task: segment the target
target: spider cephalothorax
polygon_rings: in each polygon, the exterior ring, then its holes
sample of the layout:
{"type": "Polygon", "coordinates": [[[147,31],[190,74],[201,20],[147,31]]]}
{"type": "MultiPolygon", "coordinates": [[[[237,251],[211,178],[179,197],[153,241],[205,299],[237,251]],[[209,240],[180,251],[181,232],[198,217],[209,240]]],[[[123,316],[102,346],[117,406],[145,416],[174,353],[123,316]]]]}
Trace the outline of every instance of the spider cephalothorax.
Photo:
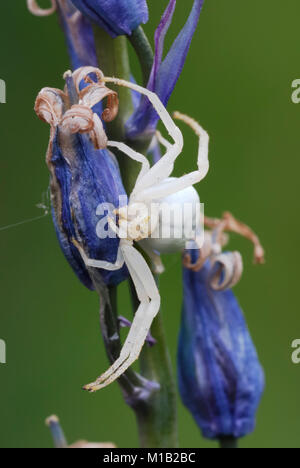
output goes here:
{"type": "Polygon", "coordinates": [[[133,202],[126,206],[118,209],[114,212],[118,217],[118,227],[112,227],[117,232],[119,237],[122,238],[137,242],[149,238],[155,229],[159,221],[159,216],[158,209],[154,206],[150,206],[143,203],[137,203],[133,202]]]}

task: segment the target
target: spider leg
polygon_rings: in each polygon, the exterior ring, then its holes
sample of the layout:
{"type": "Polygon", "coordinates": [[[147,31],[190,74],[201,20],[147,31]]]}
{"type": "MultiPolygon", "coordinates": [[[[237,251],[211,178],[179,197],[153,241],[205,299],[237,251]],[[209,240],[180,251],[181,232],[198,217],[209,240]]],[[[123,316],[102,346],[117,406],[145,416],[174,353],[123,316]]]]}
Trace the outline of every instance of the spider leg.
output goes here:
{"type": "Polygon", "coordinates": [[[78,242],[74,239],[72,241],[75,246],[79,251],[84,262],[87,267],[91,267],[100,269],[104,269],[110,271],[116,271],[120,269],[121,269],[124,264],[125,261],[123,255],[122,250],[119,246],[118,252],[117,259],[115,263],[110,263],[110,262],[91,259],[87,256],[84,250],[78,242]]]}
{"type": "MultiPolygon", "coordinates": [[[[157,200],[181,191],[200,182],[207,175],[209,168],[209,160],[208,156],[209,144],[209,136],[205,130],[194,120],[187,116],[176,112],[174,115],[175,118],[184,122],[191,127],[199,138],[199,145],[197,162],[198,170],[178,178],[170,180],[165,180],[158,184],[155,184],[151,187],[147,188],[139,193],[139,197],[142,201],[146,202],[150,200],[157,200]]],[[[168,144],[160,134],[158,134],[159,141],[164,145],[168,144]]]]}
{"type": "Polygon", "coordinates": [[[209,160],[208,156],[209,152],[209,136],[207,132],[203,129],[199,123],[190,117],[186,115],[176,111],[173,115],[175,119],[179,120],[187,124],[195,133],[199,137],[198,158],[197,162],[198,170],[201,174],[201,181],[205,177],[209,169],[209,160]]]}
{"type": "Polygon", "coordinates": [[[135,285],[138,296],[141,303],[136,313],[130,330],[124,345],[119,358],[96,382],[86,386],[85,389],[94,392],[107,386],[121,376],[136,360],[139,356],[151,326],[153,320],[159,311],[160,305],[160,296],[155,281],[149,268],[146,262],[140,253],[132,246],[127,243],[122,243],[122,249],[125,260],[135,285]]]}
{"type": "Polygon", "coordinates": [[[161,132],[157,130],[156,132],[156,136],[159,143],[164,146],[167,150],[171,148],[172,147],[171,143],[162,136],[161,132]]]}
{"type": "Polygon", "coordinates": [[[115,78],[104,77],[103,81],[107,83],[113,83],[119,86],[123,86],[134,90],[147,97],[155,109],[165,126],[169,134],[175,142],[167,149],[166,154],[141,178],[137,182],[131,197],[133,198],[138,195],[141,189],[144,189],[153,185],[154,180],[156,184],[170,176],[173,170],[175,161],[182,151],[183,147],[183,137],[180,129],[176,125],[172,118],[158,96],[154,93],[136,84],[115,78]]]}
{"type": "Polygon", "coordinates": [[[143,155],[142,154],[135,151],[127,145],[121,142],[112,141],[108,141],[108,142],[107,146],[116,148],[127,155],[132,159],[143,164],[139,175],[137,179],[137,181],[141,178],[148,172],[150,168],[150,164],[147,158],[143,155]]]}

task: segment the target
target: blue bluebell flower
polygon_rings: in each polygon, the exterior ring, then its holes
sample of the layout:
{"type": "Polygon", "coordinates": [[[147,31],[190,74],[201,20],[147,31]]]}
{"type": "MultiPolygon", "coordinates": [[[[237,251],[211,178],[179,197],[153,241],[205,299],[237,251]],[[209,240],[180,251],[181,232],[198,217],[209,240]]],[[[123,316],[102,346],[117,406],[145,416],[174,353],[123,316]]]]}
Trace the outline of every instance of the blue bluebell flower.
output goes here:
{"type": "Polygon", "coordinates": [[[148,12],[148,8],[146,0],[72,0],[73,3],[84,15],[103,29],[113,37],[124,35],[130,35],[138,26],[147,22],[149,17],[148,12]]]}
{"type": "MultiPolygon", "coordinates": [[[[111,285],[117,284],[129,276],[126,267],[114,272],[95,269],[88,270],[83,261],[74,241],[80,244],[90,258],[112,262],[116,262],[119,243],[117,236],[112,237],[100,238],[97,229],[100,221],[107,219],[107,215],[113,218],[113,210],[120,206],[120,200],[127,204],[127,197],[123,186],[117,161],[113,154],[105,148],[95,150],[95,141],[92,141],[90,134],[78,133],[63,125],[63,117],[67,115],[68,109],[71,113],[69,121],[74,122],[72,112],[77,109],[82,112],[82,106],[75,105],[79,98],[73,82],[72,76],[67,76],[67,94],[51,88],[44,88],[39,95],[36,102],[36,111],[39,117],[51,125],[51,135],[47,158],[47,162],[51,176],[50,183],[53,219],[59,243],[66,258],[76,274],[84,285],[90,289],[94,289],[95,282],[100,282],[111,285]],[[99,206],[104,207],[103,212],[99,213],[99,206]]],[[[115,94],[103,86],[103,96],[110,96],[115,94]]],[[[107,223],[105,230],[110,231],[107,223]]],[[[91,84],[91,88],[95,89],[95,85],[91,84]]],[[[92,118],[94,113],[90,110],[92,118]]],[[[83,126],[85,121],[82,116],[83,126]]]]}
{"type": "Polygon", "coordinates": [[[65,435],[59,420],[57,416],[54,415],[47,418],[46,423],[50,430],[53,440],[55,448],[62,449],[70,448],[75,449],[81,448],[89,449],[94,448],[92,449],[99,448],[101,449],[106,448],[117,448],[114,444],[109,442],[103,443],[90,443],[86,441],[81,440],[69,446],[66,439],[65,435]]]}
{"type": "MultiPolygon", "coordinates": [[[[264,388],[264,374],[253,343],[241,308],[231,289],[217,292],[212,285],[212,278],[216,278],[216,271],[212,271],[212,262],[208,259],[200,271],[196,272],[185,267],[183,276],[184,290],[184,302],[178,352],[179,387],[183,402],[192,414],[205,437],[211,439],[227,437],[241,438],[254,430],[256,413],[264,388]]],[[[195,250],[190,253],[193,261],[197,262],[198,252],[195,250]]]]}
{"type": "Polygon", "coordinates": [[[94,36],[92,26],[88,19],[78,11],[70,0],[57,0],[57,7],[62,28],[65,34],[69,54],[72,67],[73,70],[85,66],[93,66],[97,67],[97,60],[94,36]]]}
{"type": "MultiPolygon", "coordinates": [[[[166,107],[168,102],[183,69],[184,65],[191,43],[192,39],[197,27],[204,0],[195,0],[189,17],[185,25],[174,42],[164,60],[163,59],[164,46],[165,38],[172,21],[176,5],[176,0],[170,0],[169,4],[155,33],[155,57],[150,77],[147,88],[157,94],[166,107]]],[[[156,129],[159,118],[156,112],[147,99],[142,98],[139,106],[127,123],[127,133],[129,138],[133,139],[146,134],[152,135],[156,129]]]]}

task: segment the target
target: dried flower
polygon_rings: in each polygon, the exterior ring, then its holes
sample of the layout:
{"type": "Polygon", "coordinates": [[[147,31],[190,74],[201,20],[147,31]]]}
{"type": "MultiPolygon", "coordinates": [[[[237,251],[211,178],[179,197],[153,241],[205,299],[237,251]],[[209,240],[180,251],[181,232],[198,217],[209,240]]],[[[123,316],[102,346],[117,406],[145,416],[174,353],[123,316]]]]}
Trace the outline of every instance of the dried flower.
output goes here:
{"type": "Polygon", "coordinates": [[[93,280],[74,244],[74,241],[80,242],[91,257],[112,262],[116,260],[120,239],[109,237],[101,240],[97,234],[97,225],[102,218],[96,214],[98,206],[105,203],[109,211],[119,207],[119,197],[126,197],[117,162],[112,153],[105,148],[107,140],[100,117],[91,110],[97,103],[107,97],[108,105],[102,115],[102,120],[111,121],[117,113],[118,104],[117,95],[98,81],[94,82],[90,77],[95,73],[93,68],[78,69],[73,75],[66,74],[67,87],[64,92],[56,89],[44,88],[38,95],[35,108],[37,115],[51,125],[51,136],[46,160],[51,174],[51,193],[53,218],[61,248],[73,269],[83,283],[90,289],[94,288],[93,281],[102,280],[107,284],[116,284],[127,277],[127,268],[112,272],[101,270],[93,271],[93,280]],[[89,85],[80,91],[82,78],[86,79],[89,85]]]}

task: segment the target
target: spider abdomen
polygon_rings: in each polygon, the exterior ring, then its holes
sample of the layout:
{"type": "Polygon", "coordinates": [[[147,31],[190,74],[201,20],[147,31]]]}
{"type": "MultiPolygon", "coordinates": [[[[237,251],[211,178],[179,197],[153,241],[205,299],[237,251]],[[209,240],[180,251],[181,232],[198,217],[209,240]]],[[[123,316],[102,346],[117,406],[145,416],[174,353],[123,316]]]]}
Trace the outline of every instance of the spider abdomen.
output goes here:
{"type": "Polygon", "coordinates": [[[184,249],[187,241],[194,240],[201,225],[201,208],[200,199],[198,194],[194,187],[188,187],[188,188],[159,200],[159,221],[156,228],[148,238],[144,240],[152,250],[162,253],[174,253],[184,249]]]}

